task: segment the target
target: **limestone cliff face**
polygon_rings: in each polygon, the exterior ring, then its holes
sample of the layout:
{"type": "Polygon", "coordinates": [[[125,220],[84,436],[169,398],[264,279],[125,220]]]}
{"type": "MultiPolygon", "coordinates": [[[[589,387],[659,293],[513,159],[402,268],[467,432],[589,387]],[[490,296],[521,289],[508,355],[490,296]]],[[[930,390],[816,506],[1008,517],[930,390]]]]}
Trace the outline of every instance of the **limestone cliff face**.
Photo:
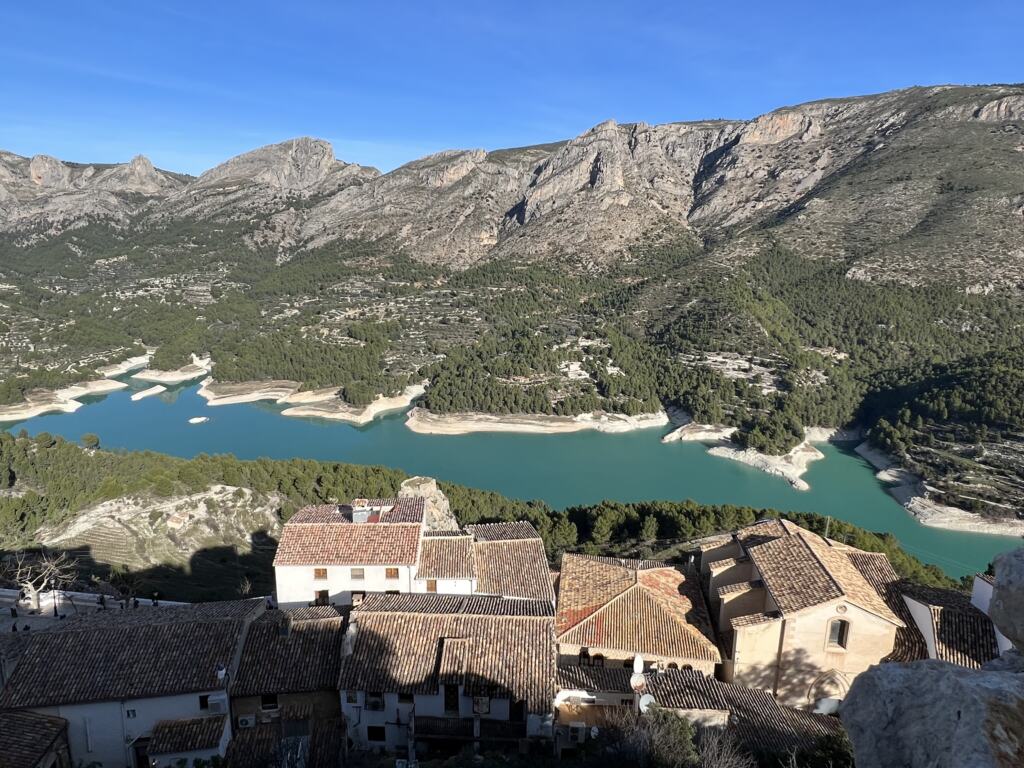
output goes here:
{"type": "Polygon", "coordinates": [[[128,163],[119,165],[91,165],[69,164],[47,155],[36,155],[30,159],[0,151],[0,232],[27,229],[54,233],[88,220],[101,220],[124,225],[143,208],[146,198],[161,198],[184,186],[186,182],[182,177],[155,168],[147,158],[138,156],[128,163]]]}
{"type": "Polygon", "coordinates": [[[852,279],[923,282],[940,273],[966,286],[1016,285],[1024,279],[1024,235],[1018,198],[1024,185],[1024,86],[949,87],[943,86],[789,106],[748,121],[711,121],[650,126],[606,121],[563,143],[496,151],[452,150],[422,158],[386,174],[337,160],[327,141],[301,137],[244,153],[190,180],[154,169],[143,157],[122,166],[79,166],[41,155],[30,159],[0,152],[0,232],[38,231],[43,224],[109,219],[119,226],[163,226],[182,221],[235,221],[248,229],[242,239],[252,247],[276,247],[283,258],[342,239],[385,241],[416,259],[462,268],[487,259],[558,260],[597,269],[628,257],[633,246],[666,240],[687,231],[704,240],[726,244],[723,259],[741,258],[753,249],[744,239],[765,231],[808,256],[851,260],[852,279]]]}

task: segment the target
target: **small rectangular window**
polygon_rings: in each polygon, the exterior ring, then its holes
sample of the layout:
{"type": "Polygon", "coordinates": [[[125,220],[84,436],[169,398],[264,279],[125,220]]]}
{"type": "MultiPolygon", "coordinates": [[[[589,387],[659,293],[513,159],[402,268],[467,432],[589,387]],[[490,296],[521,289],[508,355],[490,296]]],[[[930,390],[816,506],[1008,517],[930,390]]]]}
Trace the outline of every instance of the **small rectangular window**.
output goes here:
{"type": "Polygon", "coordinates": [[[384,709],[384,697],[382,693],[376,692],[366,692],[366,710],[380,711],[384,709]]]}
{"type": "Polygon", "coordinates": [[[330,605],[330,599],[329,590],[319,590],[315,592],[314,604],[318,606],[325,606],[330,605]]]}
{"type": "Polygon", "coordinates": [[[371,742],[384,742],[386,739],[386,731],[384,726],[367,726],[367,739],[371,742]]]}
{"type": "Polygon", "coordinates": [[[483,715],[490,714],[490,698],[485,696],[478,696],[473,698],[473,713],[477,715],[483,715]]]}
{"type": "Polygon", "coordinates": [[[849,623],[841,619],[835,619],[829,623],[829,629],[828,644],[833,647],[847,648],[849,623]]]}
{"type": "Polygon", "coordinates": [[[356,705],[354,704],[358,704],[358,692],[353,690],[346,690],[346,703],[356,705]]]}
{"type": "Polygon", "coordinates": [[[314,580],[326,580],[328,577],[326,568],[314,568],[314,580]]]}
{"type": "Polygon", "coordinates": [[[399,569],[396,567],[388,567],[385,574],[387,579],[399,579],[399,569]]]}
{"type": "Polygon", "coordinates": [[[127,709],[125,714],[127,719],[134,719],[137,717],[137,713],[135,709],[127,709]]]}
{"type": "Polygon", "coordinates": [[[350,576],[353,581],[362,581],[365,577],[365,573],[364,568],[351,568],[350,576]]]}
{"type": "Polygon", "coordinates": [[[265,711],[272,711],[278,709],[278,698],[277,694],[263,694],[261,697],[261,709],[265,711]]]}
{"type": "Polygon", "coordinates": [[[426,591],[429,593],[437,593],[437,581],[432,579],[427,581],[426,586],[426,591]]]}
{"type": "Polygon", "coordinates": [[[414,697],[412,693],[399,692],[398,699],[399,703],[413,703],[414,697]]]}
{"type": "Polygon", "coordinates": [[[200,710],[209,710],[209,700],[210,696],[208,694],[204,694],[199,696],[199,706],[200,710]]]}

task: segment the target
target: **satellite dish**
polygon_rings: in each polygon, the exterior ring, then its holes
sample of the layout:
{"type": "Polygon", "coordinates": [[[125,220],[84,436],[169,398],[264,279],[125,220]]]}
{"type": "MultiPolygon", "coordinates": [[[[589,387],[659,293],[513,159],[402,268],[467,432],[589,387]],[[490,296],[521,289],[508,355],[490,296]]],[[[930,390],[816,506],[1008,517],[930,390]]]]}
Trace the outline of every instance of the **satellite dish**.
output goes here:
{"type": "Polygon", "coordinates": [[[638,654],[634,657],[633,664],[633,671],[635,674],[639,674],[643,673],[644,669],[644,665],[643,661],[642,656],[638,654]]]}
{"type": "Polygon", "coordinates": [[[641,673],[636,673],[631,676],[630,681],[631,688],[636,692],[640,692],[646,688],[647,681],[645,676],[641,673]]]}
{"type": "Polygon", "coordinates": [[[653,705],[657,703],[653,695],[648,693],[642,695],[639,700],[639,708],[641,713],[645,713],[653,705]]]}
{"type": "Polygon", "coordinates": [[[599,726],[592,726],[590,730],[590,734],[592,739],[597,739],[600,733],[599,726]]]}

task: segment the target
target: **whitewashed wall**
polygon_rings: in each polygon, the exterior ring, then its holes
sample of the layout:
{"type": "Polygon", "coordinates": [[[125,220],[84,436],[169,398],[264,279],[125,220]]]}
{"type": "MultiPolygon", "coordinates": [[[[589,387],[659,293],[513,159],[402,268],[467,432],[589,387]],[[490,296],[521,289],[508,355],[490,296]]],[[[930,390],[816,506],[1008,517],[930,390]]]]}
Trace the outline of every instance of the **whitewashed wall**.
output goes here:
{"type": "Polygon", "coordinates": [[[302,607],[314,602],[318,591],[327,590],[332,603],[343,605],[351,604],[351,592],[380,592],[395,591],[406,593],[411,592],[414,568],[406,565],[402,566],[353,565],[337,566],[302,565],[298,566],[275,566],[277,601],[282,608],[302,607]],[[398,567],[398,579],[386,579],[386,567],[398,567]],[[327,579],[315,579],[315,568],[327,568],[327,579]],[[352,568],[363,568],[364,579],[351,579],[352,568]]]}

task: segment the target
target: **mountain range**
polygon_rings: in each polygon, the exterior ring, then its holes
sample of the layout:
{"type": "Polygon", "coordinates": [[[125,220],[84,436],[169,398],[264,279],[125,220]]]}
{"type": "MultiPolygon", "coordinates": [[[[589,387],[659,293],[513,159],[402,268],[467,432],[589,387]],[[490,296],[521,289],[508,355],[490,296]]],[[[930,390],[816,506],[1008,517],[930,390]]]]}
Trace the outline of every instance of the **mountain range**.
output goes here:
{"type": "Polygon", "coordinates": [[[977,290],[1021,283],[1024,271],[1024,86],[917,88],[869,96],[820,101],[780,109],[751,120],[715,120],[657,125],[602,123],[567,141],[515,149],[446,151],[414,161],[387,173],[336,159],[329,143],[311,138],[294,139],[241,154],[196,177],[159,170],[142,155],[123,165],[82,165],[40,155],[30,158],[0,152],[0,233],[47,238],[90,221],[122,229],[157,227],[174,221],[247,222],[246,242],[288,253],[343,239],[387,241],[417,260],[461,268],[489,259],[553,260],[594,269],[620,259],[632,247],[676,238],[683,230],[722,248],[727,259],[742,259],[754,234],[766,232],[809,256],[849,260],[851,277],[916,282],[951,277],[977,290]]]}

